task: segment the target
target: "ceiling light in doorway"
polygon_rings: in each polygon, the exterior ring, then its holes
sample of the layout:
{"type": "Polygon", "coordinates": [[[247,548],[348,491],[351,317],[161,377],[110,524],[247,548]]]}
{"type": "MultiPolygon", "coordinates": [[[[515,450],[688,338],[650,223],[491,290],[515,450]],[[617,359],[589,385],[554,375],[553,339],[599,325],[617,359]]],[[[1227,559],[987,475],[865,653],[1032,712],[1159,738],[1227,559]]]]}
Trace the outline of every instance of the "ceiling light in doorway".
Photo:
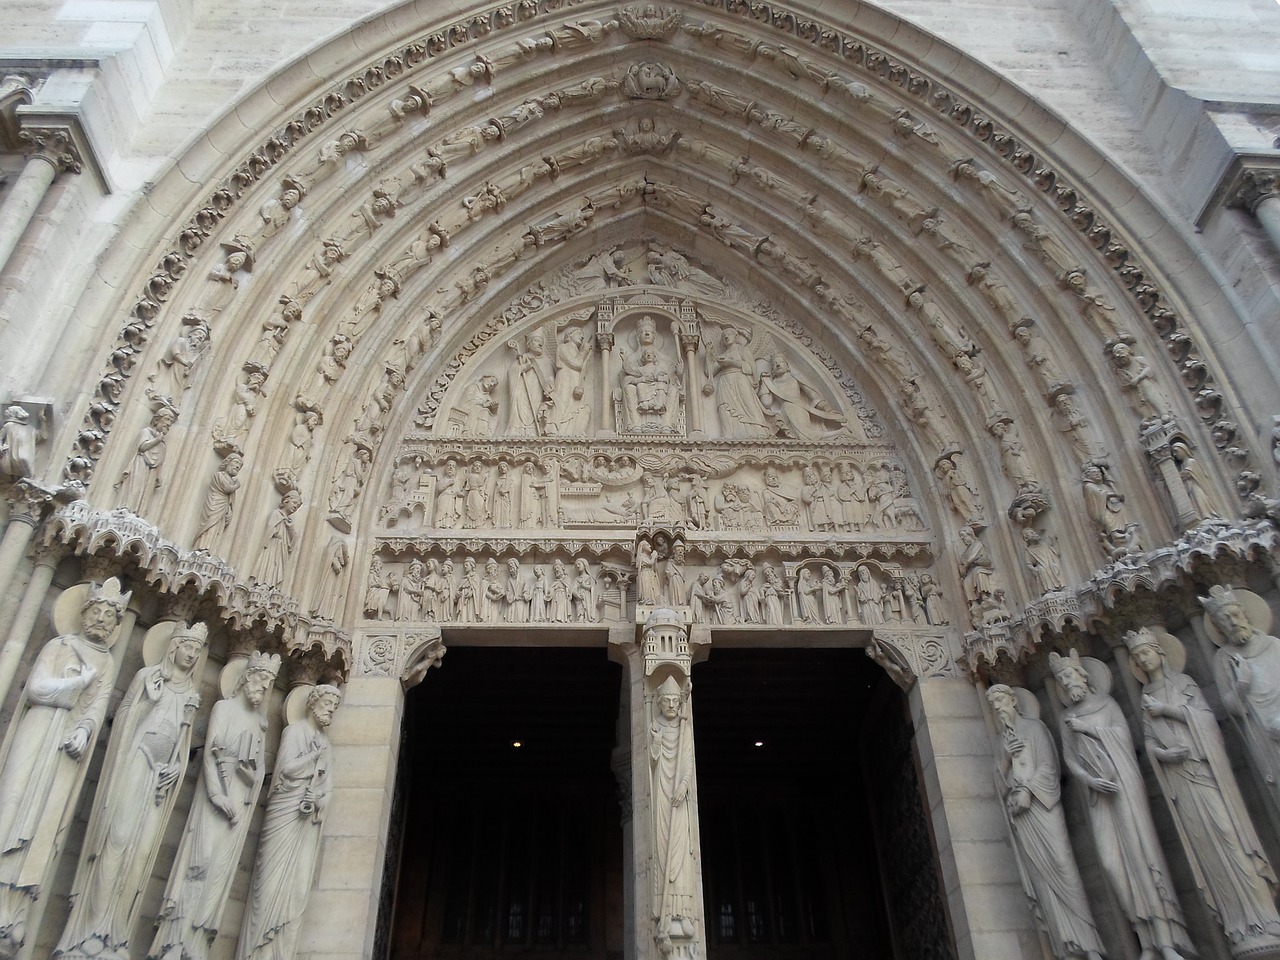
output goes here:
{"type": "Polygon", "coordinates": [[[523,742],[519,740],[512,740],[511,743],[512,748],[518,749],[523,746],[523,742]]]}

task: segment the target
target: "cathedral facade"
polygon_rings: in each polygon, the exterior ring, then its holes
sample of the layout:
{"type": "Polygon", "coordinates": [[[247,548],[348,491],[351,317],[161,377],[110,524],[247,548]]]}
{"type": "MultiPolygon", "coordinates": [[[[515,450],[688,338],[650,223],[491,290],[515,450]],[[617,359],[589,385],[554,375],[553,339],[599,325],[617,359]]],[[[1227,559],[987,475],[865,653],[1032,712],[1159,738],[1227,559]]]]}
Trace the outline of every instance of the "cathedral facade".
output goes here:
{"type": "Polygon", "coordinates": [[[70,0],[18,8],[0,88],[0,519],[0,958],[385,958],[1058,958],[1280,957],[1280,644],[1272,624],[1280,599],[1280,10],[1274,0],[796,3],[724,0],[290,4],[70,0]]]}

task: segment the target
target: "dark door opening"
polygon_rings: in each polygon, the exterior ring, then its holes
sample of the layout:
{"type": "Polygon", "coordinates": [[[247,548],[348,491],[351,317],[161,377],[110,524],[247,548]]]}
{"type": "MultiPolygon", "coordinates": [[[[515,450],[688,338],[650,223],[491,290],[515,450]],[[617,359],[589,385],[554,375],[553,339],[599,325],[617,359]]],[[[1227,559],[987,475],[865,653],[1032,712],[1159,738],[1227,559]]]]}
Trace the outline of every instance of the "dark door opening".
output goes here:
{"type": "Polygon", "coordinates": [[[390,942],[392,960],[439,960],[514,956],[538,960],[567,957],[609,960],[622,957],[622,837],[617,792],[610,764],[619,714],[620,670],[600,649],[474,648],[452,646],[443,666],[407,699],[405,727],[402,836],[390,942]]]}
{"type": "Polygon", "coordinates": [[[912,952],[922,946],[950,942],[933,850],[918,791],[904,695],[860,649],[721,649],[693,669],[693,702],[708,957],[713,960],[859,960],[870,957],[915,960],[944,954],[912,952]],[[909,836],[923,841],[906,850],[900,843],[909,836]]]}

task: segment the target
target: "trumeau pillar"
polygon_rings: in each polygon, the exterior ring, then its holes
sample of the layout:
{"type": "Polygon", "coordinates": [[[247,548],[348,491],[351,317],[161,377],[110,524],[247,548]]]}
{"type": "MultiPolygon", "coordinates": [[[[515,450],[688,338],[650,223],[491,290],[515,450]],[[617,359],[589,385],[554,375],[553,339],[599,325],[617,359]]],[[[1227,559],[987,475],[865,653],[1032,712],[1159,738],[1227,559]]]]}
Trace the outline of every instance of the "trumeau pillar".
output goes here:
{"type": "Polygon", "coordinates": [[[688,629],[677,612],[658,608],[647,618],[638,657],[629,632],[615,645],[625,655],[631,698],[631,770],[633,875],[628,876],[631,930],[627,931],[627,956],[652,960],[669,957],[691,960],[704,954],[705,933],[689,671],[692,661],[688,629]]]}

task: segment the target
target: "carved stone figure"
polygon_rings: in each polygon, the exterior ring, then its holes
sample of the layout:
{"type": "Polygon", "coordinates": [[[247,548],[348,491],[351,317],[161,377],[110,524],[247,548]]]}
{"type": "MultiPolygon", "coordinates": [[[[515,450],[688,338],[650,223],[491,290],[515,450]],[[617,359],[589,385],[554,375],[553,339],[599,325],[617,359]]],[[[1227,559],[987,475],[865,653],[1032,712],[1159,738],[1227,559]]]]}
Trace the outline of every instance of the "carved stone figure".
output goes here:
{"type": "Polygon", "coordinates": [[[117,668],[109,650],[131,594],[121,593],[119,581],[112,577],[99,588],[91,588],[81,608],[77,632],[59,635],[44,646],[32,666],[23,693],[10,723],[0,762],[0,957],[13,958],[21,951],[30,932],[26,926],[32,906],[46,891],[107,708],[117,668]]]}
{"type": "Polygon", "coordinates": [[[790,526],[798,523],[801,504],[799,495],[782,488],[779,472],[772,466],[766,468],[764,475],[765,489],[763,493],[763,511],[765,523],[771,526],[790,526]]]}
{"type": "Polygon", "coordinates": [[[578,558],[573,565],[576,573],[571,591],[571,600],[577,622],[595,622],[598,618],[599,597],[596,577],[590,570],[588,561],[584,558],[578,558]]]}
{"type": "Polygon", "coordinates": [[[494,394],[498,384],[497,376],[485,375],[469,385],[465,391],[456,419],[460,434],[466,437],[487,438],[493,435],[499,402],[494,394]]]}
{"type": "Polygon", "coordinates": [[[1118,492],[1101,465],[1095,462],[1087,462],[1082,469],[1082,485],[1086,511],[1108,556],[1114,558],[1140,550],[1139,524],[1131,518],[1125,505],[1125,497],[1118,492]]]}
{"type": "Polygon", "coordinates": [[[669,355],[652,315],[644,315],[638,322],[630,350],[620,346],[622,407],[624,426],[633,431],[671,431],[681,410],[682,390],[681,375],[682,367],[678,352],[674,359],[669,355]]]}
{"type": "Polygon", "coordinates": [[[857,568],[856,579],[852,585],[858,613],[858,622],[865,625],[878,625],[884,623],[883,606],[884,593],[882,587],[868,566],[862,565],[857,568]]]}
{"type": "Polygon", "coordinates": [[[1205,629],[1219,646],[1214,658],[1214,679],[1226,711],[1240,720],[1253,762],[1270,789],[1273,803],[1280,804],[1280,639],[1266,634],[1272,618],[1266,602],[1252,592],[1216,585],[1200,601],[1206,611],[1205,629]]]}
{"type": "Polygon", "coordinates": [[[1013,336],[1022,349],[1025,362],[1039,377],[1043,391],[1051,392],[1069,381],[1059,368],[1045,340],[1035,334],[1033,322],[1024,317],[1013,329],[1013,336]]]}
{"type": "Polygon", "coordinates": [[[167,436],[178,416],[178,410],[164,398],[156,398],[155,409],[148,425],[141,431],[133,461],[121,476],[116,488],[120,491],[120,503],[140,515],[144,515],[153,493],[163,482],[163,469],[167,451],[167,436]]]}
{"type": "Polygon", "coordinates": [[[761,377],[759,392],[766,413],[777,412],[789,426],[790,432],[800,439],[809,440],[823,439],[841,431],[847,420],[836,410],[813,388],[796,377],[791,370],[790,361],[778,352],[770,360],[770,373],[761,377]]]}
{"type": "Polygon", "coordinates": [[[529,608],[531,597],[531,587],[522,577],[520,563],[517,559],[512,558],[507,560],[507,580],[505,588],[505,621],[512,623],[524,623],[529,621],[529,608]]]}
{"type": "Polygon", "coordinates": [[[944,625],[949,622],[946,616],[940,588],[930,573],[922,573],[920,579],[920,593],[924,607],[927,622],[931,625],[944,625]]]}
{"type": "Polygon", "coordinates": [[[977,491],[964,475],[959,462],[959,452],[939,459],[935,465],[935,473],[941,484],[941,492],[948,500],[956,514],[967,524],[981,523],[982,510],[977,491]]]}
{"type": "Polygon", "coordinates": [[[244,462],[243,455],[233,447],[223,458],[207,490],[198,527],[193,542],[193,548],[216,551],[222,536],[229,526],[233,518],[235,495],[242,483],[238,476],[244,462]]]}
{"type": "Polygon", "coordinates": [[[637,574],[636,579],[637,599],[640,604],[656,605],[662,602],[660,582],[657,567],[658,559],[653,546],[647,541],[642,540],[637,544],[635,559],[637,574]]]}
{"type": "Polygon", "coordinates": [[[490,521],[489,496],[489,477],[483,461],[477,460],[472,462],[462,481],[463,521],[465,527],[473,529],[485,526],[490,521]]]}
{"type": "Polygon", "coordinates": [[[149,960],[207,960],[212,942],[216,937],[266,771],[264,750],[267,721],[263,706],[281,665],[280,655],[253,652],[229,695],[214,705],[209,719],[200,779],[162,903],[155,937],[147,956],[149,960]]]}
{"type": "Polygon", "coordinates": [[[1062,590],[1066,586],[1062,571],[1060,556],[1053,544],[1045,539],[1037,530],[1029,526],[1022,528],[1022,538],[1024,542],[1024,555],[1026,564],[1032,575],[1034,587],[1038,593],[1042,594],[1062,590]]]}
{"type": "Polygon", "coordinates": [[[287,468],[292,476],[296,478],[311,458],[311,452],[315,441],[314,432],[321,425],[322,419],[319,412],[311,410],[297,412],[294,427],[290,433],[289,442],[291,448],[288,455],[287,468]]]}
{"type": "Polygon", "coordinates": [[[5,409],[3,422],[0,426],[0,475],[16,478],[32,476],[39,433],[38,427],[31,423],[31,414],[21,406],[12,405],[5,409]]]}
{"type": "Polygon", "coordinates": [[[1134,353],[1130,344],[1120,339],[1109,346],[1109,353],[1117,379],[1125,389],[1132,391],[1136,405],[1144,419],[1159,418],[1172,412],[1172,402],[1165,390],[1154,378],[1154,374],[1148,361],[1143,357],[1134,353]]]}
{"type": "Polygon", "coordinates": [[[554,358],[546,353],[547,333],[539,328],[526,335],[523,349],[514,341],[509,341],[507,346],[516,351],[516,366],[509,376],[508,434],[515,436],[537,436],[541,434],[548,399],[551,395],[555,375],[554,358]]]}
{"type": "Polygon", "coordinates": [[[556,348],[555,370],[550,393],[547,398],[547,408],[543,422],[544,432],[551,436],[582,436],[586,434],[591,412],[591,401],[586,395],[585,373],[593,352],[593,345],[581,328],[574,327],[565,331],[556,348]]]}
{"type": "Polygon", "coordinates": [[[578,292],[583,293],[598,290],[632,285],[633,281],[625,269],[626,255],[623,250],[616,248],[608,252],[596,254],[589,258],[583,266],[573,272],[573,282],[578,292]]]}
{"type": "Polygon", "coordinates": [[[1146,747],[1200,890],[1221,925],[1233,952],[1247,955],[1255,951],[1280,949],[1280,920],[1274,902],[1276,878],[1245,807],[1213,713],[1196,683],[1180,669],[1185,656],[1177,639],[1162,631],[1143,628],[1125,633],[1133,671],[1143,685],[1142,710],[1146,747]]]}
{"type": "Polygon", "coordinates": [[[775,434],[775,428],[762,406],[758,394],[760,380],[753,355],[749,352],[750,333],[737,327],[724,326],[718,344],[706,343],[704,353],[706,382],[702,391],[708,396],[713,396],[719,417],[721,435],[726,439],[765,439],[775,434]]]}
{"type": "Polygon", "coordinates": [[[179,400],[197,366],[207,353],[209,346],[209,326],[201,315],[189,312],[182,319],[182,331],[168,346],[159,361],[158,369],[149,377],[157,394],[175,402],[179,400]]]}
{"type": "Polygon", "coordinates": [[[363,445],[357,445],[336,479],[328,501],[329,513],[327,519],[330,524],[344,532],[351,532],[354,507],[371,468],[371,451],[363,445]]]}
{"type": "Polygon", "coordinates": [[[681,544],[677,543],[672,546],[670,554],[663,563],[661,603],[668,606],[677,606],[687,604],[689,600],[685,571],[685,547],[681,544]]]}
{"type": "Polygon", "coordinates": [[[489,494],[490,498],[489,508],[493,527],[502,530],[510,529],[515,526],[516,514],[515,502],[516,492],[516,478],[511,475],[509,462],[499,461],[489,494]]]}
{"type": "Polygon", "coordinates": [[[827,625],[842,625],[844,621],[843,603],[845,591],[848,585],[847,581],[838,576],[838,570],[833,566],[824,566],[821,577],[821,590],[822,622],[827,625]]]}
{"type": "Polygon", "coordinates": [[[1210,491],[1204,473],[1188,445],[1181,441],[1174,441],[1170,447],[1170,452],[1189,500],[1199,518],[1220,518],[1217,501],[1210,491]]]}
{"type": "Polygon", "coordinates": [[[771,564],[765,564],[762,569],[761,604],[764,621],[767,625],[778,626],[784,625],[784,609],[783,598],[785,591],[785,586],[777,568],[771,564]]]}
{"type": "Polygon", "coordinates": [[[364,611],[365,615],[374,619],[382,619],[387,613],[387,603],[389,595],[389,587],[381,558],[375,555],[371,560],[364,598],[364,611]]]}
{"type": "Polygon", "coordinates": [[[1039,491],[1040,486],[1015,427],[1007,418],[998,418],[990,424],[989,430],[998,440],[1001,453],[1001,463],[1003,471],[1014,484],[1019,493],[1039,491]]]}
{"type": "Polygon", "coordinates": [[[129,958],[129,939],[159,846],[187,764],[192,726],[199,703],[199,668],[207,642],[206,624],[177,624],[161,662],[141,668],[133,679],[114,717],[110,741],[72,889],[72,910],[55,953],[66,958],[129,958]]]}
{"type": "Polygon", "coordinates": [[[331,792],[331,746],[325,732],[342,698],[338,688],[322,684],[314,687],[307,701],[307,717],[285,727],[276,757],[273,781],[259,840],[259,845],[237,951],[237,960],[289,960],[295,955],[301,921],[313,884],[323,822],[331,792]]]}
{"type": "Polygon", "coordinates": [[[1035,913],[1048,934],[1055,957],[1061,959],[1101,960],[1103,950],[1072,851],[1061,804],[1061,781],[1055,745],[1047,727],[1038,719],[1038,705],[1029,691],[997,683],[989,688],[986,695],[994,713],[999,740],[996,749],[997,771],[1025,891],[1035,907],[1035,913]]]}
{"type": "Polygon", "coordinates": [[[695,936],[696,899],[699,895],[693,831],[694,746],[687,694],[674,677],[668,676],[658,689],[650,731],[649,757],[653,817],[653,912],[659,946],[674,939],[688,940],[695,936]]]}
{"type": "Polygon", "coordinates": [[[1109,695],[1111,675],[1105,665],[1093,658],[1081,659],[1073,649],[1069,657],[1050,652],[1050,663],[1063,705],[1062,736],[1064,761],[1072,777],[1083,784],[1088,794],[1087,815],[1103,869],[1142,946],[1144,960],[1178,960],[1182,949],[1186,956],[1193,956],[1179,905],[1173,895],[1173,883],[1147,804],[1144,784],[1127,722],[1117,703],[1109,695]]]}
{"type": "Polygon", "coordinates": [[[965,591],[965,599],[969,605],[971,616],[976,624],[982,621],[981,611],[984,600],[994,596],[997,586],[994,569],[994,565],[989,552],[973,527],[966,526],[959,529],[959,538],[964,549],[959,561],[960,571],[965,591]]]}
{"type": "Polygon", "coordinates": [[[278,587],[283,583],[289,567],[297,535],[297,531],[294,525],[293,516],[302,504],[302,495],[295,489],[289,489],[282,494],[280,505],[269,515],[266,526],[267,535],[254,570],[254,576],[260,581],[271,586],[278,587]]]}

